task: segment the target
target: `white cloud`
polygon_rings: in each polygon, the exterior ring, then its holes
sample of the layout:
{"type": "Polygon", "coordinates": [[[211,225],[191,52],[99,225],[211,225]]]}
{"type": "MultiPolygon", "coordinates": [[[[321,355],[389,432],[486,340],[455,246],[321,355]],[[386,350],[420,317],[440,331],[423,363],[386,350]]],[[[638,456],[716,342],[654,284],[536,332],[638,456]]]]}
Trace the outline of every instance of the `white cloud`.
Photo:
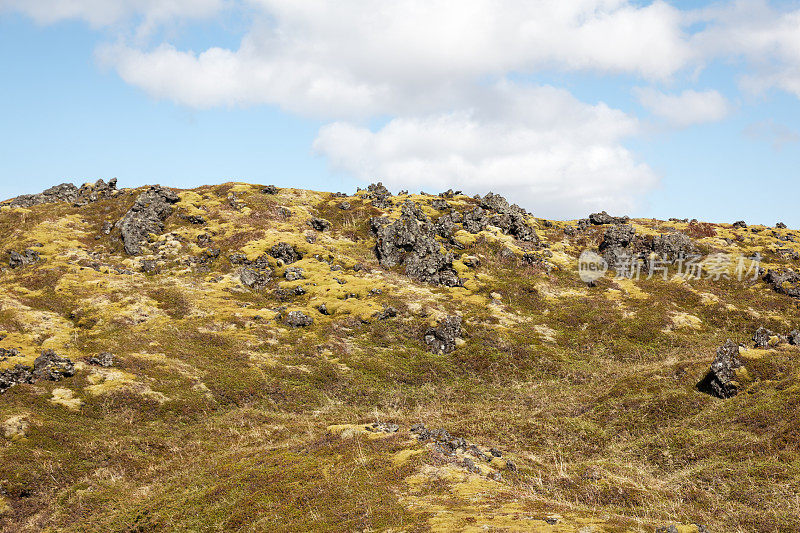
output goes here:
{"type": "Polygon", "coordinates": [[[496,103],[490,108],[394,119],[376,132],[351,123],[339,122],[323,127],[314,145],[315,149],[328,158],[332,166],[367,181],[380,180],[395,188],[425,189],[429,192],[451,188],[483,193],[490,189],[506,195],[510,200],[530,208],[540,216],[581,217],[594,210],[605,209],[618,212],[631,212],[640,196],[656,185],[657,178],[649,167],[636,161],[634,157],[620,142],[639,130],[636,120],[603,104],[589,105],[579,102],[566,91],[549,87],[530,88],[501,82],[487,94],[487,100],[496,103]]]}
{"type": "Polygon", "coordinates": [[[800,142],[800,135],[798,132],[784,124],[778,123],[771,119],[750,123],[743,131],[746,136],[754,140],[769,142],[776,151],[782,150],[785,145],[800,142]]]}
{"type": "Polygon", "coordinates": [[[744,59],[752,71],[742,77],[742,86],[749,90],[759,92],[772,87],[776,87],[800,97],[800,9],[781,12],[774,9],[764,0],[741,0],[730,5],[725,5],[705,11],[699,18],[709,21],[709,27],[692,38],[692,45],[706,58],[723,57],[744,59]]]}
{"type": "Polygon", "coordinates": [[[29,16],[39,23],[47,24],[70,19],[84,20],[94,27],[100,27],[118,23],[133,17],[144,17],[144,24],[152,24],[179,17],[194,18],[210,16],[219,11],[227,4],[227,0],[0,0],[0,12],[5,10],[23,13],[29,16]]]}
{"type": "Polygon", "coordinates": [[[642,105],[655,115],[664,119],[672,125],[680,127],[686,127],[690,125],[719,121],[725,118],[730,112],[730,105],[725,97],[716,90],[707,90],[702,92],[687,90],[675,95],[666,94],[651,88],[635,88],[634,93],[642,105]]]}
{"type": "Polygon", "coordinates": [[[212,48],[199,53],[178,50],[166,45],[148,51],[121,45],[105,48],[100,56],[126,80],[154,96],[197,107],[225,105],[274,104],[293,111],[334,117],[441,110],[456,100],[468,99],[469,88],[479,80],[500,78],[510,73],[530,73],[546,68],[634,74],[650,79],[665,79],[684,66],[691,56],[679,11],[662,1],[639,7],[626,0],[541,0],[534,2],[514,0],[400,0],[378,3],[361,0],[250,0],[263,14],[236,50],[212,48]]]}

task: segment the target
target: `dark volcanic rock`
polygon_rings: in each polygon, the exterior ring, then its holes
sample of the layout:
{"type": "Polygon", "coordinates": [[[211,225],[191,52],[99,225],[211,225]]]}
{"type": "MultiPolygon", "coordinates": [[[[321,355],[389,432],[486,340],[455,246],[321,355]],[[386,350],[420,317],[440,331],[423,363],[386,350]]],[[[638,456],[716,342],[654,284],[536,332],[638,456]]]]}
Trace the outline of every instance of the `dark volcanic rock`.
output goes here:
{"type": "Polygon", "coordinates": [[[150,234],[161,234],[164,229],[164,221],[173,213],[173,205],[181,200],[179,196],[169,189],[157,185],[151,187],[146,191],[140,194],[133,206],[115,226],[120,230],[125,250],[130,255],[136,255],[141,253],[141,246],[147,239],[150,234]]]}
{"type": "Polygon", "coordinates": [[[771,286],[776,292],[796,298],[800,298],[800,274],[790,269],[784,269],[772,270],[770,269],[763,278],[765,282],[771,286]]]}
{"type": "Polygon", "coordinates": [[[486,228],[490,221],[484,210],[480,207],[476,207],[472,210],[464,215],[462,224],[465,231],[475,234],[478,233],[486,228]]]}
{"type": "Polygon", "coordinates": [[[262,189],[262,193],[268,195],[273,195],[278,194],[279,190],[275,185],[267,185],[262,189]]]}
{"type": "Polygon", "coordinates": [[[28,266],[37,262],[40,260],[40,256],[37,252],[27,249],[20,253],[13,251],[9,252],[9,264],[10,268],[14,269],[25,266],[28,266]]]}
{"type": "Polygon", "coordinates": [[[302,279],[305,271],[301,268],[295,267],[288,267],[284,273],[284,278],[289,281],[294,281],[302,279]]]}
{"type": "Polygon", "coordinates": [[[267,285],[270,279],[271,271],[267,269],[258,269],[246,267],[240,271],[239,277],[242,284],[254,290],[263,290],[267,285]]]}
{"type": "Polygon", "coordinates": [[[52,381],[58,381],[65,377],[69,377],[74,375],[75,371],[73,362],[67,358],[59,356],[52,350],[46,350],[34,360],[33,375],[34,378],[52,381]]]}
{"type": "Polygon", "coordinates": [[[697,250],[692,240],[685,234],[678,232],[662,234],[654,238],[651,247],[652,251],[665,260],[673,261],[681,257],[686,257],[697,250]]]}
{"type": "Polygon", "coordinates": [[[744,365],[739,357],[739,345],[728,339],[728,342],[717,350],[716,357],[705,377],[698,383],[697,387],[701,391],[723,399],[735,396],[738,392],[738,384],[736,380],[736,370],[744,365]]]}
{"type": "Polygon", "coordinates": [[[785,223],[779,222],[774,226],[778,229],[786,229],[787,227],[785,223]]]}
{"type": "Polygon", "coordinates": [[[34,381],[32,370],[29,366],[21,365],[17,365],[10,369],[0,372],[0,393],[4,392],[15,385],[25,383],[33,383],[34,381]]]}
{"type": "Polygon", "coordinates": [[[461,334],[462,326],[462,319],[458,316],[448,316],[439,323],[437,327],[428,329],[424,336],[424,342],[433,353],[449,353],[455,350],[456,344],[456,340],[461,334]]]}
{"type": "Polygon", "coordinates": [[[624,224],[629,221],[629,217],[625,216],[619,217],[614,217],[610,215],[605,211],[598,213],[594,213],[589,216],[589,220],[591,224],[595,225],[616,224],[624,224]]]}
{"type": "Polygon", "coordinates": [[[776,333],[764,327],[759,327],[753,335],[752,339],[756,348],[767,348],[780,343],[784,343],[788,341],[786,336],[776,333]]]}
{"type": "Polygon", "coordinates": [[[741,228],[746,228],[747,226],[747,224],[743,221],[738,221],[733,223],[732,227],[736,229],[741,228]]]}
{"type": "Polygon", "coordinates": [[[389,199],[392,195],[390,191],[380,182],[376,184],[370,184],[367,189],[366,198],[372,199],[372,206],[379,208],[384,208],[388,207],[392,204],[389,199]]]}
{"type": "Polygon", "coordinates": [[[299,260],[303,257],[301,253],[294,248],[291,244],[285,242],[281,242],[271,247],[270,253],[274,258],[283,261],[284,264],[290,264],[299,260]]]}
{"type": "Polygon", "coordinates": [[[314,230],[323,232],[330,230],[331,226],[330,222],[324,219],[315,217],[315,218],[310,219],[308,223],[314,230]]]}
{"type": "Polygon", "coordinates": [[[627,249],[633,240],[636,234],[635,230],[631,225],[625,224],[618,224],[606,228],[603,240],[599,246],[599,250],[609,265],[616,265],[622,256],[627,253],[627,249]]]}
{"type": "Polygon", "coordinates": [[[110,180],[107,185],[102,179],[93,184],[87,184],[79,188],[70,183],[65,183],[49,188],[41,193],[35,194],[23,195],[11,200],[10,205],[14,207],[30,207],[41,204],[59,202],[64,202],[83,205],[116,194],[117,179],[115,178],[110,180]]]}
{"type": "Polygon", "coordinates": [[[309,326],[313,324],[313,318],[310,317],[299,311],[290,311],[286,316],[285,321],[286,325],[294,328],[299,327],[305,327],[309,326]]]}
{"type": "Polygon", "coordinates": [[[427,219],[423,222],[419,221],[414,206],[407,204],[403,206],[401,215],[394,223],[383,217],[372,219],[371,226],[377,238],[375,253],[381,265],[390,268],[404,264],[406,273],[411,278],[430,283],[448,286],[459,286],[461,282],[452,266],[454,256],[450,253],[442,253],[440,244],[436,239],[436,228],[427,219]]]}
{"type": "Polygon", "coordinates": [[[90,357],[87,361],[88,364],[96,366],[105,367],[109,367],[113,366],[114,362],[114,355],[108,352],[104,352],[94,356],[90,357]]]}

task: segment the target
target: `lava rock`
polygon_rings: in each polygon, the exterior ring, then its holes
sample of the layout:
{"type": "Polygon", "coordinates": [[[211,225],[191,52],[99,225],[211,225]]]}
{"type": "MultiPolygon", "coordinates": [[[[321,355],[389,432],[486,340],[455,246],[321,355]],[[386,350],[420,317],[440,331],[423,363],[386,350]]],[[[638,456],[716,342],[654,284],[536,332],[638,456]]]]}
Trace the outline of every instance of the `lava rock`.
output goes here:
{"type": "Polygon", "coordinates": [[[298,280],[303,279],[304,270],[302,268],[294,267],[288,267],[284,273],[284,278],[289,281],[294,281],[298,280]]]}
{"type": "Polygon", "coordinates": [[[452,266],[453,253],[442,253],[440,244],[436,239],[436,228],[426,219],[422,222],[418,220],[413,205],[405,204],[400,217],[392,223],[385,217],[372,218],[371,226],[377,238],[375,252],[379,262],[384,267],[391,268],[401,264],[405,266],[406,275],[420,281],[448,286],[460,286],[461,282],[452,266]]]}
{"type": "Polygon", "coordinates": [[[278,194],[279,190],[279,188],[274,185],[267,185],[262,189],[262,193],[268,195],[273,195],[278,194]]]}
{"type": "Polygon", "coordinates": [[[787,227],[785,223],[779,222],[777,224],[776,222],[775,228],[780,229],[786,229],[787,227]]]}
{"type": "Polygon", "coordinates": [[[794,298],[800,298],[800,274],[790,269],[779,269],[775,270],[769,269],[763,279],[765,282],[773,288],[776,292],[787,295],[794,298]]]}
{"type": "Polygon", "coordinates": [[[285,242],[280,242],[271,248],[270,255],[276,259],[283,261],[284,264],[290,264],[302,259],[303,255],[290,244],[285,242]]]}
{"type": "Polygon", "coordinates": [[[378,312],[373,316],[379,320],[384,320],[398,316],[398,310],[393,307],[389,306],[378,312]]]}
{"type": "Polygon", "coordinates": [[[342,210],[347,210],[351,209],[351,203],[347,201],[342,201],[338,206],[339,209],[342,210]]]}
{"type": "Polygon", "coordinates": [[[271,271],[264,269],[257,269],[246,267],[240,271],[239,277],[242,284],[254,290],[263,290],[267,285],[271,275],[271,271]]]}
{"type": "Polygon", "coordinates": [[[716,357],[705,377],[698,383],[697,388],[701,391],[719,398],[726,399],[735,396],[738,392],[738,383],[736,380],[736,369],[742,367],[743,363],[739,357],[739,345],[728,339],[725,345],[721,346],[716,353],[716,357]]]}
{"type": "Polygon", "coordinates": [[[293,328],[302,327],[306,327],[312,325],[314,321],[313,318],[299,311],[290,311],[286,316],[285,320],[285,324],[293,328]]]}
{"type": "Polygon", "coordinates": [[[768,348],[783,342],[787,342],[788,338],[763,327],[759,327],[753,335],[752,339],[756,348],[768,348]]]}
{"type": "Polygon", "coordinates": [[[101,179],[93,184],[86,184],[79,188],[70,183],[65,183],[57,185],[37,194],[22,195],[10,201],[9,205],[13,207],[22,207],[26,208],[47,203],[64,202],[79,205],[84,205],[117,194],[117,179],[113,178],[107,183],[101,179]]]}
{"type": "Polygon", "coordinates": [[[629,221],[629,217],[625,216],[619,217],[614,217],[610,215],[605,211],[601,211],[603,212],[590,214],[589,219],[590,223],[594,225],[619,224],[624,224],[629,221]]]}
{"type": "Polygon", "coordinates": [[[330,222],[324,219],[315,217],[309,220],[308,223],[314,230],[322,232],[330,230],[331,226],[330,222]]]}
{"type": "Polygon", "coordinates": [[[146,191],[140,194],[133,206],[116,225],[121,233],[125,251],[130,255],[138,255],[141,251],[141,247],[150,234],[161,234],[164,229],[164,221],[173,213],[173,205],[181,200],[179,196],[169,189],[157,185],[151,187],[146,191]]]}
{"type": "Polygon", "coordinates": [[[108,352],[104,352],[94,356],[90,357],[87,361],[88,364],[107,368],[113,366],[114,362],[114,355],[108,352]]]}
{"type": "Polygon", "coordinates": [[[747,226],[747,224],[743,221],[739,220],[741,221],[737,221],[732,224],[732,228],[737,229],[742,228],[746,228],[747,226]]]}
{"type": "Polygon", "coordinates": [[[462,319],[458,316],[449,316],[444,319],[434,328],[430,328],[425,332],[424,341],[431,352],[440,354],[449,353],[455,350],[457,337],[460,337],[462,330],[462,319]]]}
{"type": "Polygon", "coordinates": [[[40,256],[38,252],[28,249],[27,249],[20,253],[13,251],[9,252],[9,264],[10,268],[14,269],[34,264],[40,260],[40,256]]]}
{"type": "Polygon", "coordinates": [[[34,360],[33,373],[34,379],[40,379],[52,381],[58,381],[66,377],[73,376],[75,372],[74,363],[67,358],[59,356],[52,350],[44,350],[41,355],[34,360]]]}
{"type": "Polygon", "coordinates": [[[679,232],[657,235],[652,241],[651,250],[664,260],[673,261],[681,257],[686,257],[696,251],[695,243],[686,235],[679,232]]]}
{"type": "Polygon", "coordinates": [[[379,208],[385,208],[390,206],[391,202],[389,199],[392,195],[390,191],[380,182],[376,184],[370,184],[367,189],[366,197],[372,200],[372,206],[379,208]]]}
{"type": "Polygon", "coordinates": [[[481,207],[475,207],[474,209],[463,216],[463,221],[462,223],[464,230],[470,233],[476,234],[483,230],[488,226],[490,221],[485,212],[481,207]]]}

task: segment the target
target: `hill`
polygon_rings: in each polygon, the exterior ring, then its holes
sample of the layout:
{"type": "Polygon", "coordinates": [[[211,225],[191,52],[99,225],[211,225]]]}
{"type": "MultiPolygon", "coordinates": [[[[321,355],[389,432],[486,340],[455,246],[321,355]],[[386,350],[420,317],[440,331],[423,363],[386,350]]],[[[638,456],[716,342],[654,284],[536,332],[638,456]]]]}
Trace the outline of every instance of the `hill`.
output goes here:
{"type": "Polygon", "coordinates": [[[600,212],[578,221],[545,221],[493,194],[473,198],[457,192],[393,195],[379,183],[351,195],[235,183],[179,191],[156,186],[121,190],[103,180],[79,188],[67,184],[0,204],[0,431],[0,523],[5,531],[710,531],[800,531],[800,351],[799,233],[784,227],[617,218],[600,212]]]}

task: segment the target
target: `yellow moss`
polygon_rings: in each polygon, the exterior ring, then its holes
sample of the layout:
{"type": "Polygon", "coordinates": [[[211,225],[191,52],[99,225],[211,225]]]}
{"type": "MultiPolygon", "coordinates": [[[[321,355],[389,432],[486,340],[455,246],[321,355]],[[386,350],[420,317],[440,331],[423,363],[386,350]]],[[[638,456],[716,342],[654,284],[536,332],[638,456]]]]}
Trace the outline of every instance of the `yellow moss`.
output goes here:
{"type": "Polygon", "coordinates": [[[358,435],[362,435],[371,440],[386,438],[395,435],[392,433],[376,432],[368,430],[368,424],[341,424],[337,425],[331,425],[326,428],[331,433],[337,435],[341,438],[346,439],[352,438],[358,435]]]}
{"type": "Polygon", "coordinates": [[[14,441],[21,440],[25,438],[30,427],[31,423],[30,415],[26,414],[21,414],[7,418],[2,424],[2,430],[4,438],[14,441]]]}
{"type": "Polygon", "coordinates": [[[64,388],[58,388],[53,390],[50,401],[55,404],[60,405],[70,410],[77,411],[83,403],[81,399],[74,396],[74,392],[72,390],[64,388]]]}
{"type": "Polygon", "coordinates": [[[425,449],[405,449],[398,452],[392,456],[392,463],[396,466],[401,466],[407,463],[412,457],[425,453],[425,449]]]}
{"type": "Polygon", "coordinates": [[[683,312],[677,312],[672,314],[671,318],[672,322],[672,327],[676,329],[680,329],[684,328],[689,329],[700,329],[702,326],[702,321],[696,316],[683,312]]]}

